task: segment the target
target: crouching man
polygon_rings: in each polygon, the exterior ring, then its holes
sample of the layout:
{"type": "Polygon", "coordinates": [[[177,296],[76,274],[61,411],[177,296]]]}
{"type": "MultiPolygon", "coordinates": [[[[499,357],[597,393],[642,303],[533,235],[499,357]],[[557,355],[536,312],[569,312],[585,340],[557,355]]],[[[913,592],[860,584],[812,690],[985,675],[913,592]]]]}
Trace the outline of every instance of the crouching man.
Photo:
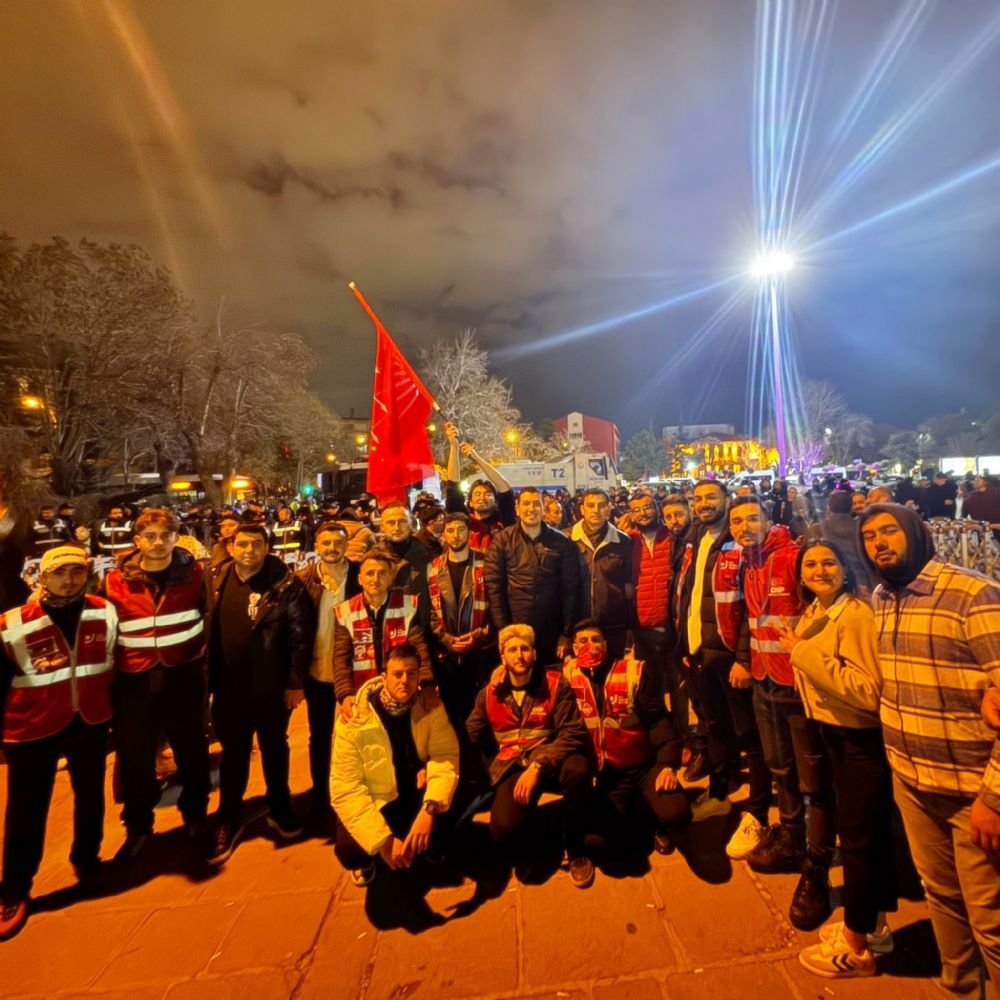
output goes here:
{"type": "Polygon", "coordinates": [[[0,940],[13,936],[26,922],[29,893],[42,858],[47,819],[59,757],[66,756],[74,797],[73,842],[69,856],[79,880],[86,886],[96,878],[103,832],[105,763],[111,706],[110,697],[117,618],[115,607],[99,597],[85,594],[89,573],[88,553],[75,543],[51,547],[41,559],[39,602],[11,609],[0,617],[0,681],[3,748],[7,757],[8,782],[3,844],[3,886],[0,940]]]}
{"type": "Polygon", "coordinates": [[[478,748],[488,766],[491,785],[494,791],[489,828],[494,843],[508,843],[533,812],[542,791],[562,793],[566,808],[566,850],[571,878],[577,887],[586,888],[594,881],[594,866],[583,852],[583,816],[592,782],[592,745],[571,688],[560,672],[537,666],[534,629],[530,626],[514,624],[501,629],[499,636],[501,666],[479,693],[466,727],[472,745],[478,748]]]}
{"type": "Polygon", "coordinates": [[[391,870],[409,868],[416,857],[428,850],[442,815],[448,811],[458,783],[459,743],[441,703],[428,709],[418,696],[421,667],[417,649],[406,642],[389,649],[383,674],[366,681],[357,693],[349,718],[338,723],[334,737],[330,801],[340,821],[334,852],[359,888],[368,885],[375,876],[378,855],[391,870]]]}
{"type": "Polygon", "coordinates": [[[664,855],[674,851],[677,834],[691,821],[691,808],[676,773],[681,764],[682,744],[664,704],[665,679],[656,675],[655,667],[630,657],[616,659],[610,655],[603,631],[590,619],[576,624],[573,634],[573,656],[565,661],[563,674],[573,691],[582,716],[593,740],[598,764],[597,786],[587,827],[592,836],[588,839],[603,849],[627,840],[630,833],[641,831],[635,819],[655,820],[655,849],[664,855]]]}

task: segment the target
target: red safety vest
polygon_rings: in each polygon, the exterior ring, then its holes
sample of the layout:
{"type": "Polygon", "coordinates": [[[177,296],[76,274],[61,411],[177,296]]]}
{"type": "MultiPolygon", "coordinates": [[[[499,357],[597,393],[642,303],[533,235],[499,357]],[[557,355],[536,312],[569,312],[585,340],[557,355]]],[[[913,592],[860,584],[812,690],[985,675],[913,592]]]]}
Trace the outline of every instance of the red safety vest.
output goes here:
{"type": "MultiPolygon", "coordinates": [[[[483,563],[474,555],[469,555],[473,573],[472,607],[470,631],[476,631],[487,628],[489,624],[487,594],[485,585],[483,563]]],[[[438,556],[432,561],[428,575],[428,591],[432,608],[443,626],[444,620],[441,599],[440,575],[448,573],[447,553],[438,556]]],[[[461,615],[462,603],[461,593],[454,594],[457,610],[461,615]]]]}
{"type": "Polygon", "coordinates": [[[15,743],[37,740],[57,734],[68,726],[77,713],[88,724],[104,723],[111,718],[110,687],[113,676],[113,652],[117,620],[115,608],[101,598],[86,594],[73,649],[40,604],[28,604],[8,611],[0,617],[0,642],[16,669],[4,705],[3,725],[5,741],[15,743]]]}
{"type": "MultiPolygon", "coordinates": [[[[361,685],[378,674],[374,645],[374,631],[369,618],[363,594],[358,595],[336,606],[334,610],[339,623],[350,633],[353,645],[352,668],[355,691],[360,690],[361,685]]],[[[406,642],[409,628],[417,609],[418,597],[391,590],[383,621],[382,635],[383,663],[390,649],[406,642]]]]}
{"type": "Polygon", "coordinates": [[[119,632],[116,653],[116,669],[128,673],[140,673],[159,665],[175,667],[201,660],[205,649],[204,620],[201,608],[202,586],[202,569],[195,563],[187,583],[167,587],[156,603],[142,580],[129,578],[121,569],[111,571],[105,585],[108,599],[115,605],[119,619],[119,632]]]}
{"type": "Polygon", "coordinates": [[[577,665],[575,660],[569,660],[563,667],[564,676],[572,688],[581,714],[594,743],[599,768],[606,763],[619,768],[638,767],[651,759],[652,751],[647,732],[634,713],[635,696],[642,674],[645,662],[631,658],[622,658],[613,663],[604,682],[603,695],[604,716],[601,716],[591,680],[577,665]]]}
{"type": "Polygon", "coordinates": [[[488,684],[486,694],[486,712],[499,749],[494,763],[506,763],[528,754],[537,747],[551,740],[554,733],[552,721],[560,675],[559,671],[545,671],[548,690],[545,702],[533,704],[527,714],[519,713],[513,703],[497,699],[495,684],[488,684]]]}

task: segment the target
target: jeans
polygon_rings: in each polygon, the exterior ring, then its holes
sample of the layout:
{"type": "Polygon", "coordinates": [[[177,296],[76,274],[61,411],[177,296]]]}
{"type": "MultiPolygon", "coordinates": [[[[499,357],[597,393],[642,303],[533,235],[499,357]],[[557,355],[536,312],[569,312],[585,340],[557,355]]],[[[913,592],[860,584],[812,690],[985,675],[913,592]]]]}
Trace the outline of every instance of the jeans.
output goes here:
{"type": "Polygon", "coordinates": [[[985,995],[993,1000],[1000,998],[1000,871],[981,848],[972,843],[970,835],[971,800],[965,797],[917,790],[894,775],[893,782],[896,802],[901,814],[914,863],[924,885],[935,937],[942,960],[942,974],[939,984],[946,995],[957,998],[977,998],[983,995],[981,956],[991,979],[985,995]]]}
{"type": "Polygon", "coordinates": [[[4,896],[12,900],[27,897],[42,858],[47,821],[59,757],[66,756],[74,798],[74,837],[70,855],[71,862],[83,869],[97,864],[103,834],[105,770],[109,724],[88,725],[77,716],[68,727],[53,736],[24,743],[7,743],[4,748],[8,764],[8,791],[4,831],[3,864],[4,896]]]}
{"type": "Polygon", "coordinates": [[[155,760],[160,734],[164,732],[174,752],[181,792],[177,805],[187,823],[205,819],[210,788],[208,747],[203,724],[205,681],[201,663],[171,668],[157,668],[141,673],[117,673],[111,691],[113,711],[112,727],[115,739],[123,805],[122,817],[129,834],[149,834],[153,831],[154,810],[160,799],[160,787],[156,779],[155,760]]]}
{"type": "Polygon", "coordinates": [[[832,792],[832,773],[818,723],[806,717],[801,700],[793,687],[774,683],[770,678],[753,682],[753,703],[765,760],[778,788],[779,821],[790,828],[797,838],[805,835],[805,796],[809,797],[810,809],[808,840],[809,848],[819,860],[828,861],[832,855],[835,837],[834,802],[832,792]]]}
{"type": "Polygon", "coordinates": [[[886,757],[881,728],[848,728],[820,722],[821,734],[829,755],[837,799],[837,827],[843,864],[843,897],[845,925],[857,933],[875,932],[879,913],[894,911],[897,907],[895,868],[892,834],[893,799],[891,773],[886,757]]]}

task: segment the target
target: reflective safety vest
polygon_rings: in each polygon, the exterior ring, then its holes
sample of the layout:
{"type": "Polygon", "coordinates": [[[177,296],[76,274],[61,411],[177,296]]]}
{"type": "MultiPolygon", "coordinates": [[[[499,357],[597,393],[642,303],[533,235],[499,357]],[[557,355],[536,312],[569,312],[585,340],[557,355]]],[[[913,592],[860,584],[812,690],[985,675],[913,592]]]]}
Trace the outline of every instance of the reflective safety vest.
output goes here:
{"type": "Polygon", "coordinates": [[[276,553],[280,554],[297,551],[301,548],[302,540],[302,522],[296,519],[285,523],[277,522],[271,528],[273,539],[272,550],[276,553]]]}
{"type": "Polygon", "coordinates": [[[64,635],[40,604],[29,604],[10,610],[0,617],[0,643],[17,670],[11,679],[3,710],[3,739],[13,744],[51,737],[66,728],[78,713],[87,724],[101,724],[111,718],[110,687],[113,676],[113,655],[117,618],[114,606],[98,597],[85,595],[73,649],[69,647],[64,635]]]}
{"type": "Polygon", "coordinates": [[[33,551],[36,556],[41,556],[52,547],[66,543],[69,534],[66,530],[64,522],[57,520],[50,522],[36,520],[33,524],[33,551]]]}
{"type": "Polygon", "coordinates": [[[133,523],[129,520],[120,525],[112,525],[105,519],[98,531],[98,547],[101,554],[116,556],[134,547],[133,534],[133,523]]]}
{"type": "Polygon", "coordinates": [[[188,582],[167,587],[156,602],[142,580],[125,574],[121,569],[113,570],[106,579],[107,598],[117,607],[119,621],[119,632],[116,650],[116,669],[128,673],[140,673],[159,665],[173,668],[197,661],[204,655],[205,643],[203,614],[201,608],[202,586],[202,572],[199,564],[193,564],[188,582]]]}
{"type": "MultiPolygon", "coordinates": [[[[375,655],[374,632],[362,594],[358,595],[338,605],[334,609],[339,623],[349,632],[353,645],[352,668],[355,691],[359,690],[363,683],[379,674],[375,655]]],[[[392,648],[406,642],[409,629],[417,609],[418,597],[391,590],[384,615],[382,631],[382,663],[392,648]]]]}
{"type": "Polygon", "coordinates": [[[547,696],[544,702],[530,704],[527,712],[520,711],[512,699],[498,700],[495,685],[488,684],[486,694],[486,712],[499,749],[490,772],[498,765],[503,765],[527,756],[533,749],[552,740],[554,732],[552,719],[560,677],[559,671],[546,671],[547,696]]]}
{"type": "Polygon", "coordinates": [[[644,667],[644,661],[628,657],[614,661],[603,685],[603,717],[599,710],[591,679],[577,665],[575,660],[570,660],[563,666],[563,674],[573,690],[581,714],[594,743],[599,769],[606,763],[617,768],[638,767],[651,759],[652,748],[646,731],[635,713],[635,697],[644,667]]]}

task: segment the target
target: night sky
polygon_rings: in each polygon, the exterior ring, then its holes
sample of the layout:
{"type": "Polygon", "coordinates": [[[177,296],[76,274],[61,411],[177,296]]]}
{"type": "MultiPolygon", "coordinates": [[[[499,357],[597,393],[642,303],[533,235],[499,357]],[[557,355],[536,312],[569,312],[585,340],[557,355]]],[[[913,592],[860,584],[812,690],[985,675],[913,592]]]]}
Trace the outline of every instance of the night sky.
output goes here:
{"type": "MultiPolygon", "coordinates": [[[[627,435],[646,424],[725,420],[744,425],[753,283],[744,273],[756,252],[751,152],[756,4],[750,0],[552,0],[365,2],[229,0],[7,0],[0,48],[0,115],[4,124],[0,227],[25,241],[58,236],[139,243],[170,268],[208,316],[224,294],[229,319],[301,330],[321,358],[314,385],[333,409],[368,414],[375,337],[345,285],[354,278],[406,352],[474,326],[529,420],[579,410],[616,420],[627,435]],[[741,286],[744,292],[708,336],[697,332],[741,286]],[[610,324],[677,297],[681,303],[610,324]]],[[[1000,5],[991,0],[914,2],[843,0],[834,7],[815,68],[816,102],[799,139],[799,217],[832,186],[864,169],[792,240],[801,265],[787,279],[801,373],[835,382],[853,408],[900,427],[960,406],[996,410],[1000,365],[1000,5]],[[829,239],[886,211],[884,218],[829,239]]],[[[796,16],[819,6],[801,0],[796,16]]]]}

